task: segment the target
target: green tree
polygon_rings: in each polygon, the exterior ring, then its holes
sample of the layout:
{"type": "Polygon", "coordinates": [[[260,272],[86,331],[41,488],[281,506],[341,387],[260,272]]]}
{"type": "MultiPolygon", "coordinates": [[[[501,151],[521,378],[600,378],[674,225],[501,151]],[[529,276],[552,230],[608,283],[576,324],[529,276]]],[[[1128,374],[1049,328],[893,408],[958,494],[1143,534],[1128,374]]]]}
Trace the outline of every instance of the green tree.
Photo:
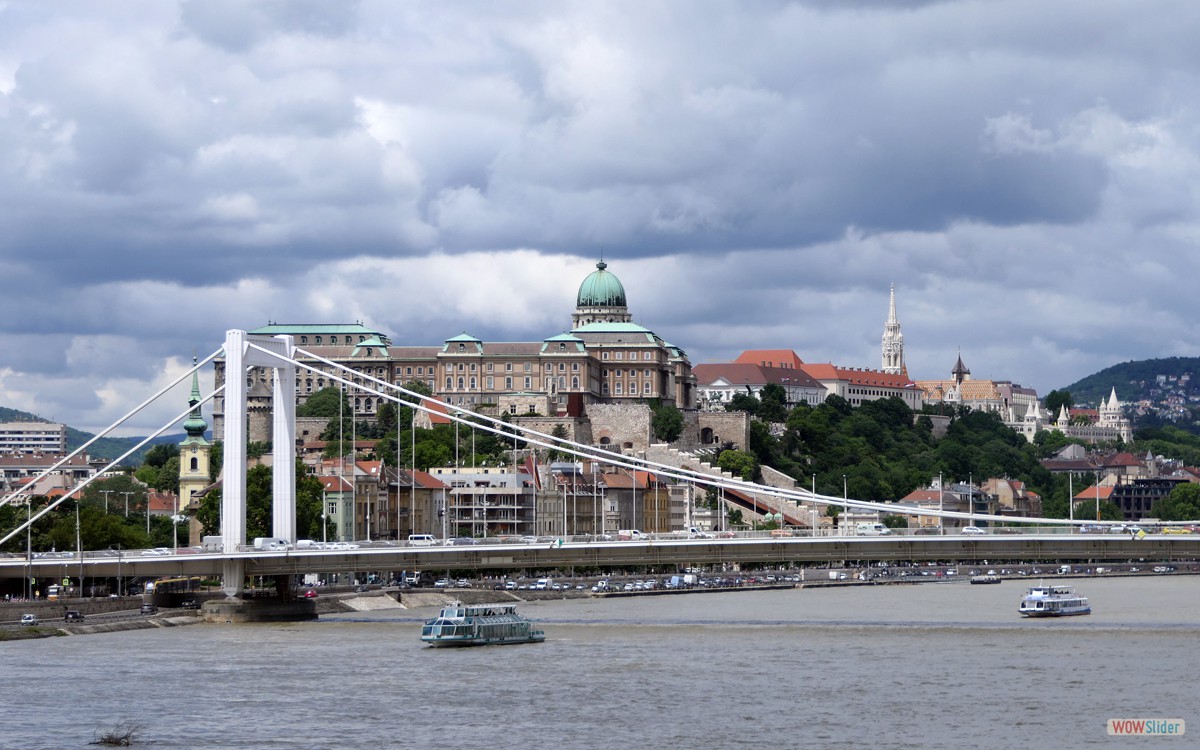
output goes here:
{"type": "Polygon", "coordinates": [[[750,481],[756,476],[758,469],[758,463],[752,455],[746,452],[738,450],[726,450],[721,452],[717,459],[717,466],[722,469],[746,481],[750,481]]]}
{"type": "MultiPolygon", "coordinates": [[[[556,440],[565,440],[568,436],[568,431],[562,423],[554,425],[551,434],[556,440]]],[[[548,452],[548,457],[551,462],[562,459],[566,459],[571,455],[556,448],[551,448],[548,452]]]]}
{"type": "Polygon", "coordinates": [[[157,486],[159,479],[160,472],[158,468],[149,464],[144,464],[135,471],[133,476],[140,482],[148,486],[157,486]]]}
{"type": "Polygon", "coordinates": [[[656,439],[665,443],[674,443],[682,433],[684,425],[684,418],[682,413],[673,402],[667,402],[659,405],[652,411],[651,424],[653,433],[656,439]]]}
{"type": "Polygon", "coordinates": [[[782,423],[787,419],[788,411],[786,404],[787,396],[785,389],[781,385],[774,383],[768,383],[760,390],[758,397],[760,404],[755,416],[765,422],[774,423],[782,423]]]}
{"type": "Polygon", "coordinates": [[[1052,390],[1046,396],[1044,400],[1046,413],[1049,414],[1052,419],[1056,419],[1062,407],[1065,406],[1070,409],[1074,406],[1071,393],[1066,390],[1052,390]]]}
{"type": "Polygon", "coordinates": [[[342,389],[338,387],[327,387],[317,391],[309,396],[303,403],[296,407],[296,417],[319,417],[334,419],[351,412],[349,401],[342,389]]]}
{"type": "Polygon", "coordinates": [[[739,392],[734,395],[725,407],[726,411],[743,411],[753,415],[757,413],[761,405],[758,399],[752,394],[748,392],[743,394],[739,392]]]}
{"type": "Polygon", "coordinates": [[[1155,517],[1165,521],[1183,521],[1200,520],[1200,485],[1189,483],[1180,483],[1173,488],[1169,495],[1156,503],[1152,510],[1155,517]]]}
{"type": "Polygon", "coordinates": [[[152,446],[146,453],[143,461],[143,465],[147,465],[157,468],[161,468],[169,459],[180,455],[180,448],[177,444],[167,443],[162,443],[152,446]]]}
{"type": "Polygon", "coordinates": [[[1093,500],[1085,500],[1075,504],[1074,519],[1092,519],[1115,522],[1124,520],[1124,514],[1116,505],[1106,499],[1099,502],[1099,517],[1096,519],[1097,503],[1093,500]]]}

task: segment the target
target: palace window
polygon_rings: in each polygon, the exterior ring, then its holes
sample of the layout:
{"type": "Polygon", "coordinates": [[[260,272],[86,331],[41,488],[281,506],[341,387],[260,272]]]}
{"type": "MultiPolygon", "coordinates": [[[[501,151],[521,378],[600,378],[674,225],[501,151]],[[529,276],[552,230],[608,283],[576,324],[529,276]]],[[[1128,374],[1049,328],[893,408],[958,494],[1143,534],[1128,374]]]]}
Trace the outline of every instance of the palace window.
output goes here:
{"type": "Polygon", "coordinates": [[[505,389],[511,391],[512,389],[512,377],[505,377],[505,389]]]}
{"type": "Polygon", "coordinates": [[[531,377],[524,377],[524,388],[527,390],[531,389],[532,386],[531,377]]]}

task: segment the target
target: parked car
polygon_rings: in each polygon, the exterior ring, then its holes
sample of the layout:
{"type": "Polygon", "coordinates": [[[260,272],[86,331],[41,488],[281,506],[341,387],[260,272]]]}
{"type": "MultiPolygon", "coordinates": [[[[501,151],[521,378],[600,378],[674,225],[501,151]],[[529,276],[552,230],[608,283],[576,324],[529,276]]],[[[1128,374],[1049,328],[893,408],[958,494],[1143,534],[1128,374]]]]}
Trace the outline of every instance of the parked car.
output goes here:
{"type": "Polygon", "coordinates": [[[67,610],[64,615],[64,622],[83,622],[85,618],[83,614],[76,610],[67,610]]]}
{"type": "Polygon", "coordinates": [[[180,607],[184,609],[193,609],[191,610],[199,609],[199,603],[194,599],[183,600],[180,604],[180,607]]]}

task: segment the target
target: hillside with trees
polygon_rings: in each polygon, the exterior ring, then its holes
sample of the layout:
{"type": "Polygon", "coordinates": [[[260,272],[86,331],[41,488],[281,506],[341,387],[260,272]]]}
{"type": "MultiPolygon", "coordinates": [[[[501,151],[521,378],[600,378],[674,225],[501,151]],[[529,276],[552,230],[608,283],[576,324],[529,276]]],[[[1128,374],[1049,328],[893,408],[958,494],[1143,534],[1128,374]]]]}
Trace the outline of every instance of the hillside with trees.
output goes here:
{"type": "MultiPolygon", "coordinates": [[[[777,395],[764,388],[762,399],[742,394],[726,407],[749,412],[752,416],[749,452],[755,462],[787,473],[806,489],[815,485],[817,493],[883,502],[895,501],[941,477],[945,483],[974,481],[976,485],[991,477],[1020,480],[1043,498],[1044,511],[1048,517],[1067,517],[1069,488],[1066,476],[1054,476],[1039,463],[1067,442],[1057,432],[1043,433],[1031,444],[993,413],[962,408],[942,410],[950,421],[944,438],[935,438],[930,414],[915,413],[898,398],[869,401],[856,408],[839,396],[831,396],[816,408],[803,403],[786,412],[785,422],[773,424],[762,417],[778,415],[777,395]]],[[[1101,508],[1105,517],[1115,517],[1116,507],[1101,508]]]]}

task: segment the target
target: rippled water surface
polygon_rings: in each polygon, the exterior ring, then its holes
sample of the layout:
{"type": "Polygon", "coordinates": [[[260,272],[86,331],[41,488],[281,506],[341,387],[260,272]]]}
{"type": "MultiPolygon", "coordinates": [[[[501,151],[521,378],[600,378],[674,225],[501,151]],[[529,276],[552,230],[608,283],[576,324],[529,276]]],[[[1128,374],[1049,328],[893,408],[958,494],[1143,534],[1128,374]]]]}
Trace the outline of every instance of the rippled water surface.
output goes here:
{"type": "Polygon", "coordinates": [[[549,638],[544,644],[455,650],[429,650],[418,643],[420,621],[437,613],[428,609],[324,617],[318,623],[244,626],[208,625],[0,644],[0,671],[5,683],[0,748],[85,748],[98,732],[125,720],[136,721],[149,748],[390,748],[394,747],[645,748],[830,747],[837,748],[1088,747],[1134,742],[1106,736],[1105,720],[1120,717],[1182,717],[1189,725],[1183,744],[1200,736],[1196,646],[1200,635],[1200,578],[1195,577],[1077,581],[1079,589],[1093,600],[1094,615],[1062,620],[1023,620],[1016,614],[1020,582],[981,587],[958,583],[542,602],[521,605],[523,613],[542,622],[549,638]]]}

